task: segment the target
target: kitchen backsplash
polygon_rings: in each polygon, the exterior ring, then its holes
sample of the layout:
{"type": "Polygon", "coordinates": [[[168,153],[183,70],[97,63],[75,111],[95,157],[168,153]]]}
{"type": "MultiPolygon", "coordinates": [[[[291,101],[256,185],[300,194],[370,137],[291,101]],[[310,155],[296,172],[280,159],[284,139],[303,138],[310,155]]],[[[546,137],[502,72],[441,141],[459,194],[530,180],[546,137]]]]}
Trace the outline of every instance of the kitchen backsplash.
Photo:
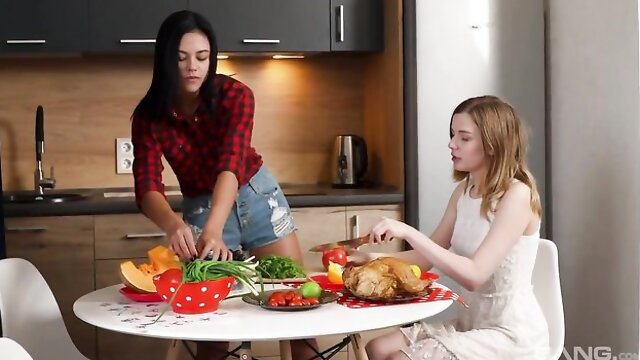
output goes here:
{"type": "MultiPolygon", "coordinates": [[[[45,116],[45,151],[43,162],[46,176],[53,165],[58,188],[128,187],[133,185],[132,176],[115,174],[115,137],[130,137],[130,117],[132,110],[149,86],[152,68],[152,57],[121,57],[19,58],[0,59],[0,138],[2,142],[2,159],[5,190],[32,189],[34,165],[34,119],[37,105],[43,104],[45,116]]],[[[329,159],[334,136],[343,133],[365,134],[365,58],[356,56],[334,56],[311,57],[300,60],[275,60],[260,58],[248,58],[220,60],[218,73],[231,74],[254,90],[256,101],[256,110],[253,143],[282,183],[311,183],[328,182],[330,174],[329,159]]],[[[167,165],[163,178],[167,185],[178,185],[175,177],[167,165]]]]}

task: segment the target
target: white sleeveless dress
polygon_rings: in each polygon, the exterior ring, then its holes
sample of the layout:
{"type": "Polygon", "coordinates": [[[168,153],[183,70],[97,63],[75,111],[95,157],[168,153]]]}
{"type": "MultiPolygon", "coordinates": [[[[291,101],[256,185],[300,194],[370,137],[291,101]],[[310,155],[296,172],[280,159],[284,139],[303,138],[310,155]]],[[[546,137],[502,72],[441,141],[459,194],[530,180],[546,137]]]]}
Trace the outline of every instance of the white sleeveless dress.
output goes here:
{"type": "MultiPolygon", "coordinates": [[[[464,360],[547,360],[549,351],[547,323],[532,290],[531,279],[538,248],[539,231],[535,234],[521,237],[496,271],[482,287],[476,292],[461,291],[469,309],[460,309],[458,318],[451,322],[442,324],[429,324],[422,321],[420,332],[426,346],[420,351],[409,354],[412,359],[434,359],[438,358],[464,360]],[[433,352],[447,355],[441,357],[433,356],[433,352]]],[[[466,257],[472,257],[483,241],[489,230],[491,223],[480,213],[482,199],[471,198],[468,190],[460,196],[457,205],[457,216],[451,243],[451,251],[466,257]]]]}

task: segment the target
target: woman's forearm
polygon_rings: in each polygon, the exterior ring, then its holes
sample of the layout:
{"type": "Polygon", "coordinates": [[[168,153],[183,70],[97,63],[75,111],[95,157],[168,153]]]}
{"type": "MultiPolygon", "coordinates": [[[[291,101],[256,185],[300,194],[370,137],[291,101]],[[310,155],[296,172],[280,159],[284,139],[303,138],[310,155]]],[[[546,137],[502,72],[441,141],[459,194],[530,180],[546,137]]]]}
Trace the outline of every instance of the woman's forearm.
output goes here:
{"type": "Polygon", "coordinates": [[[163,195],[155,191],[149,191],[144,196],[141,203],[141,207],[144,214],[146,216],[159,227],[167,233],[183,220],[173,211],[163,195]]]}
{"type": "Polygon", "coordinates": [[[206,224],[203,230],[221,236],[226,222],[238,193],[238,182],[236,177],[232,172],[224,171],[218,175],[216,183],[214,187],[212,198],[212,207],[206,224]]]}
{"type": "Polygon", "coordinates": [[[435,267],[439,269],[467,289],[471,291],[475,291],[484,282],[481,275],[477,270],[473,260],[463,256],[458,255],[438,245],[425,235],[414,229],[414,231],[406,239],[414,249],[429,261],[435,267]]]}

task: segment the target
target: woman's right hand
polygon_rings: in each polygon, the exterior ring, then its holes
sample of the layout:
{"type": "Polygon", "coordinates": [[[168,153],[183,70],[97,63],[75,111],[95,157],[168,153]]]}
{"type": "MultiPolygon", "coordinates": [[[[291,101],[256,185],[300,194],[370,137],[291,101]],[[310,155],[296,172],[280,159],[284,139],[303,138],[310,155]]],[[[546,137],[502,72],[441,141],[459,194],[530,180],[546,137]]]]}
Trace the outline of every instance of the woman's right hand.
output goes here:
{"type": "Polygon", "coordinates": [[[178,256],[184,260],[188,260],[192,259],[198,255],[195,244],[191,228],[180,219],[167,231],[167,236],[169,237],[170,247],[178,256]]]}

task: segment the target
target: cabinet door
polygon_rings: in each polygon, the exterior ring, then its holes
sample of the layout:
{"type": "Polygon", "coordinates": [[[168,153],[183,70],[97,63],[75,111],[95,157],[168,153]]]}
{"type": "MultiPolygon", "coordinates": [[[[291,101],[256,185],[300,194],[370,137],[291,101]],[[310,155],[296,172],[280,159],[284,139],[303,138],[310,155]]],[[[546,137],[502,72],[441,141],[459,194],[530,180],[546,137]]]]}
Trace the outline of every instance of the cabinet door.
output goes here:
{"type": "Polygon", "coordinates": [[[120,214],[118,215],[100,215],[95,217],[95,239],[96,259],[115,259],[144,258],[147,260],[147,251],[158,245],[163,245],[168,246],[165,233],[160,229],[150,220],[141,214],[120,214]]]}
{"type": "Polygon", "coordinates": [[[86,0],[67,0],[63,1],[43,0],[0,0],[0,52],[56,52],[82,51],[87,46],[87,30],[88,26],[87,17],[88,8],[86,0]]]}
{"type": "MultiPolygon", "coordinates": [[[[347,220],[349,236],[356,237],[367,234],[374,225],[384,217],[399,220],[403,219],[400,205],[377,205],[373,206],[349,206],[346,210],[347,220]]],[[[363,246],[361,249],[368,252],[395,252],[404,250],[404,240],[400,240],[396,239],[386,244],[379,244],[363,246]]]]}
{"type": "Polygon", "coordinates": [[[89,216],[69,217],[13,218],[6,219],[6,238],[7,256],[23,258],[33,263],[48,283],[58,303],[68,331],[77,348],[86,356],[91,359],[95,359],[95,328],[77,318],[72,311],[73,304],[78,298],[94,290],[93,218],[89,216]]]}
{"type": "Polygon", "coordinates": [[[157,33],[162,22],[167,16],[176,11],[187,8],[187,0],[113,0],[109,1],[99,0],[89,0],[90,35],[90,51],[99,52],[153,52],[155,41],[157,33]]]}
{"type": "Polygon", "coordinates": [[[384,4],[383,0],[331,0],[331,51],[381,51],[384,47],[384,4]]]}
{"type": "Polygon", "coordinates": [[[304,262],[304,268],[309,271],[324,271],[322,263],[322,254],[308,251],[313,246],[329,242],[344,240],[347,235],[345,212],[345,207],[320,207],[318,208],[296,208],[292,209],[292,214],[295,224],[298,229],[297,236],[303,254],[304,262]]]}
{"type": "Polygon", "coordinates": [[[211,22],[217,37],[219,50],[225,52],[251,52],[255,51],[266,52],[295,52],[330,51],[330,27],[329,0],[189,0],[189,6],[191,10],[201,13],[211,22]]]}

